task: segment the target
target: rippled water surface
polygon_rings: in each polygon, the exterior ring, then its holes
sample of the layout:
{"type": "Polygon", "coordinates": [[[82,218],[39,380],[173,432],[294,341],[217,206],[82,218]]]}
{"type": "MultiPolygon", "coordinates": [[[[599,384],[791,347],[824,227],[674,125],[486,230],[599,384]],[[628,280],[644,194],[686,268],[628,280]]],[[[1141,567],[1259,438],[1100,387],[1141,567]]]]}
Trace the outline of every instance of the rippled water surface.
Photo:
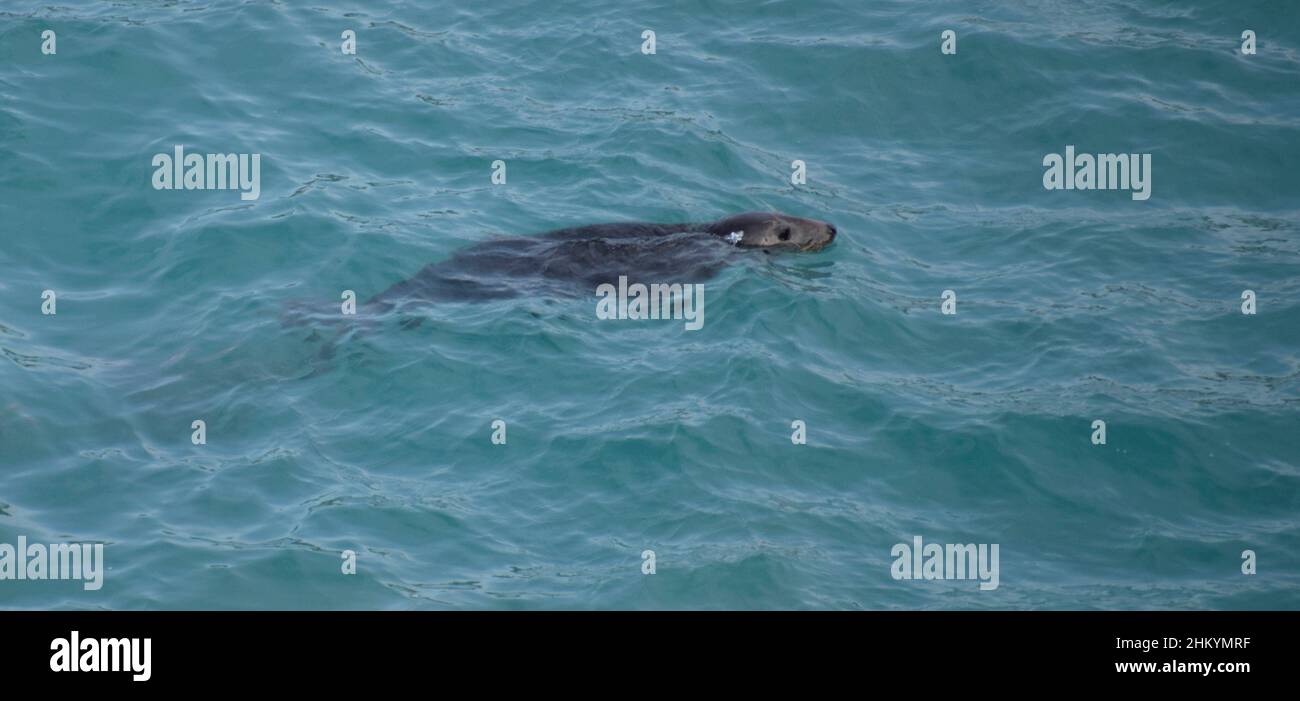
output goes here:
{"type": "Polygon", "coordinates": [[[105,542],[108,574],[99,592],[72,582],[0,581],[1,608],[1300,608],[1300,5],[1288,2],[651,2],[647,3],[197,2],[40,3],[12,0],[0,7],[0,541],[105,542]],[[706,324],[596,320],[593,298],[529,298],[441,304],[342,338],[328,319],[286,324],[303,305],[335,306],[346,288],[365,298],[477,241],[603,221],[701,221],[756,208],[833,221],[841,236],[822,253],[746,257],[706,284],[706,324]],[[1044,191],[1042,158],[1071,144],[1083,152],[1152,154],[1151,199],[1134,202],[1127,192],[1044,191]],[[999,543],[1001,586],[893,580],[891,546],[917,535],[933,543],[999,543]],[[261,193],[153,190],[151,158],[179,144],[198,152],[261,153],[261,193]],[[1258,54],[1241,55],[1242,30],[1258,32],[1258,54]],[[356,56],[339,51],[343,29],[358,32],[356,56]],[[341,551],[356,551],[358,574],[340,574],[341,551]],[[490,442],[492,420],[508,422],[507,445],[490,442]],[[940,314],[941,291],[957,293],[957,315],[940,314]],[[957,31],[957,54],[940,53],[942,30],[957,31]],[[190,443],[193,420],[207,421],[207,445],[190,443]],[[45,289],[57,292],[57,316],[40,314],[45,289]],[[793,420],[806,421],[808,445],[791,444],[793,420]],[[1258,574],[1241,574],[1242,550],[1257,553],[1258,574]],[[794,159],[807,163],[807,184],[790,184],[794,159]],[[57,54],[40,53],[43,30],[56,31],[57,54]],[[1240,313],[1245,289],[1257,293],[1258,314],[1240,313]],[[505,186],[489,180],[496,159],[509,164],[505,186]],[[656,575],[641,574],[643,550],[656,551],[656,575]],[[1090,442],[1095,419],[1107,422],[1106,445],[1090,442]],[[644,29],[656,31],[656,54],[641,53],[644,29]]]}

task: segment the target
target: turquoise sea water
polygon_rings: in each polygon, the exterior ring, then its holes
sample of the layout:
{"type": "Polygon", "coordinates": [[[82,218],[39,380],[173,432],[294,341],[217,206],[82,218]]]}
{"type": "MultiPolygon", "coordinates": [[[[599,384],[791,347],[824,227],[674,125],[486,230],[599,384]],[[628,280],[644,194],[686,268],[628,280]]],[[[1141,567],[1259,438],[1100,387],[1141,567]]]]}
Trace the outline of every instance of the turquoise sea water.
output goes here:
{"type": "Polygon", "coordinates": [[[647,3],[191,2],[46,3],[11,0],[0,7],[0,542],[104,542],[108,572],[99,592],[72,582],[0,581],[0,608],[1300,608],[1300,5],[1290,2],[651,2],[647,3]],[[325,352],[333,327],[282,323],[295,304],[337,305],[345,288],[365,298],[476,241],[603,221],[701,221],[759,208],[835,222],[841,236],[822,253],[749,257],[706,284],[706,324],[596,320],[594,297],[434,305],[417,328],[389,319],[325,352]],[[151,158],[180,144],[193,152],[261,153],[261,198],[243,202],[235,191],[155,191],[151,158]],[[1042,158],[1069,145],[1088,153],[1151,153],[1151,199],[1134,202],[1127,192],[1044,190],[1042,158]],[[891,548],[919,534],[928,542],[1000,544],[1000,583],[893,580],[891,548]],[[1258,54],[1241,54],[1243,30],[1258,32],[1258,54]],[[792,420],[807,422],[807,445],[791,444],[792,420]],[[339,51],[344,29],[357,32],[357,55],[339,51]],[[1256,292],[1258,314],[1241,314],[1242,290],[1256,292]],[[207,422],[207,445],[191,444],[193,420],[207,422]],[[507,444],[491,443],[493,419],[507,421],[507,444]],[[340,573],[343,550],[357,553],[357,575],[340,573]],[[940,53],[943,30],[957,32],[957,54],[940,53]],[[794,159],[807,163],[807,184],[790,184],[794,159]],[[957,314],[940,314],[942,291],[956,292],[957,314]],[[40,313],[45,289],[57,292],[57,315],[40,313]],[[43,30],[56,32],[57,54],[41,54],[43,30]],[[506,185],[489,180],[496,159],[508,163],[506,185]],[[1242,574],[1242,551],[1255,551],[1258,573],[1242,574]],[[642,551],[655,551],[656,574],[642,574],[642,551]],[[656,54],[642,54],[644,29],[656,32],[656,54]],[[1106,444],[1091,444],[1096,419],[1107,424],[1106,444]]]}

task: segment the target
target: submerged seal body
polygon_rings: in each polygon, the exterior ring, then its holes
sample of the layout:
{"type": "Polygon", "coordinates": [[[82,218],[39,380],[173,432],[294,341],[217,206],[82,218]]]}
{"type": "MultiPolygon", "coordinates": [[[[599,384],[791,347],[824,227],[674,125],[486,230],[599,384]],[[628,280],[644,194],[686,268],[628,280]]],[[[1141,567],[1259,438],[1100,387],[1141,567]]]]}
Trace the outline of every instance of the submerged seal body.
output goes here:
{"type": "Polygon", "coordinates": [[[631,280],[691,283],[709,279],[735,255],[745,250],[782,251],[817,251],[832,243],[838,231],[829,223],[774,213],[750,212],[712,222],[690,224],[624,223],[601,224],[556,230],[536,236],[495,239],[469,247],[440,262],[427,265],[413,277],[396,284],[369,300],[366,305],[381,312],[405,303],[444,300],[472,301],[511,297],[527,293],[590,291],[602,283],[615,283],[622,274],[631,280]]]}

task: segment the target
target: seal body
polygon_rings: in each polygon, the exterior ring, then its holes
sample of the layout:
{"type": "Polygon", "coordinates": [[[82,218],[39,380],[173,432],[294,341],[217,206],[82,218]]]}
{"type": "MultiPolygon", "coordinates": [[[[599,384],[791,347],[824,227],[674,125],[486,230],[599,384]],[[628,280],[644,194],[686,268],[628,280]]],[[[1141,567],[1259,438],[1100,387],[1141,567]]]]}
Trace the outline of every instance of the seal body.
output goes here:
{"type": "Polygon", "coordinates": [[[693,283],[710,279],[734,257],[749,251],[817,251],[831,243],[838,231],[829,223],[779,214],[752,212],[708,223],[688,224],[628,223],[601,224],[556,230],[536,236],[492,239],[460,251],[446,260],[427,265],[414,276],[396,284],[365,303],[380,313],[409,302],[490,300],[528,294],[584,294],[604,283],[616,283],[620,275],[641,282],[693,283]]]}

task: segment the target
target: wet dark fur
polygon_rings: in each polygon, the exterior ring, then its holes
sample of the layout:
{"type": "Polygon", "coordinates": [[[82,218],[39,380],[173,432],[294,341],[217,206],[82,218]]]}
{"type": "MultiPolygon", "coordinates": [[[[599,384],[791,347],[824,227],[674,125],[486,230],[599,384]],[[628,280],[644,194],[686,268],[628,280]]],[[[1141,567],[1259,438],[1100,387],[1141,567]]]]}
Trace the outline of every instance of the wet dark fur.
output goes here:
{"type": "Polygon", "coordinates": [[[616,283],[621,274],[633,282],[695,283],[710,279],[734,256],[756,249],[768,252],[778,250],[808,251],[821,249],[833,240],[837,232],[831,224],[773,213],[747,213],[715,222],[694,224],[614,223],[556,230],[538,236],[494,239],[459,251],[447,260],[427,265],[414,276],[396,284],[369,300],[364,306],[379,313],[411,302],[488,300],[528,294],[590,294],[602,283],[616,283]]]}

